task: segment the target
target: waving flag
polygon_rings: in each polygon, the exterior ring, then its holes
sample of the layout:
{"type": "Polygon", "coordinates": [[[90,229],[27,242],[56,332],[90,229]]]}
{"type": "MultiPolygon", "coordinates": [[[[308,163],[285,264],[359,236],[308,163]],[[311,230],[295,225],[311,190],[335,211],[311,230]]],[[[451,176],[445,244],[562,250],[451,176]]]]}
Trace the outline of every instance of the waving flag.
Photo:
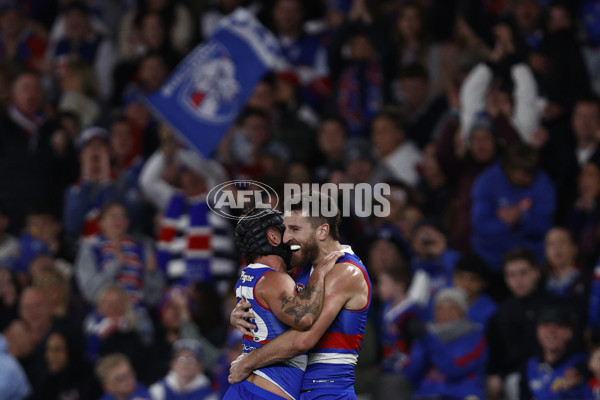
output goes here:
{"type": "Polygon", "coordinates": [[[205,156],[209,157],[241,110],[256,84],[264,74],[273,68],[280,58],[279,48],[275,37],[246,9],[240,8],[223,20],[209,40],[201,44],[192,51],[168,78],[160,89],[147,97],[148,102],[159,115],[164,120],[200,152],[205,156]]]}

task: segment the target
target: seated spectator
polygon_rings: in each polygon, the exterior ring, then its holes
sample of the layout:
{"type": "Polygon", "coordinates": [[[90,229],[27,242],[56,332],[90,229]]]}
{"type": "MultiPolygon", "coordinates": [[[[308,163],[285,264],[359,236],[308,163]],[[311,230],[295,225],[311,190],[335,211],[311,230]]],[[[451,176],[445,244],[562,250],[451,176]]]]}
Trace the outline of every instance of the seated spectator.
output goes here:
{"type": "MultiPolygon", "coordinates": [[[[378,53],[376,38],[371,35],[371,29],[361,23],[360,16],[357,20],[349,19],[342,23],[340,27],[334,31],[329,46],[329,64],[334,87],[335,111],[346,122],[350,135],[354,137],[365,137],[371,124],[381,108],[385,103],[389,78],[386,73],[386,67],[380,53],[378,53]]],[[[365,8],[364,12],[368,13],[365,8]]]]}
{"type": "Polygon", "coordinates": [[[452,279],[456,263],[460,257],[460,253],[448,248],[447,239],[443,231],[435,221],[426,219],[422,219],[414,229],[411,239],[411,243],[414,254],[411,265],[415,275],[424,272],[427,278],[425,283],[420,286],[419,293],[413,292],[420,306],[425,308],[425,319],[429,321],[434,317],[433,301],[440,290],[447,287],[452,286],[452,279]]]}
{"type": "Polygon", "coordinates": [[[34,338],[30,327],[23,319],[14,319],[10,324],[3,332],[3,334],[7,342],[10,354],[12,355],[22,363],[25,363],[34,350],[35,346],[34,338]]]}
{"type": "Polygon", "coordinates": [[[329,117],[321,120],[317,130],[317,147],[320,153],[319,159],[320,164],[314,168],[314,179],[319,182],[327,183],[331,174],[335,171],[343,169],[344,165],[343,156],[348,134],[347,128],[345,123],[341,118],[333,117],[329,117]]]}
{"type": "Polygon", "coordinates": [[[0,375],[0,399],[5,400],[22,400],[28,397],[31,393],[32,389],[22,368],[16,359],[10,354],[7,342],[4,336],[0,334],[0,369],[2,372],[0,375]]]}
{"type": "Polygon", "coordinates": [[[160,269],[170,281],[178,281],[185,284],[203,280],[214,281],[220,289],[224,289],[237,267],[232,230],[228,222],[211,211],[208,206],[205,195],[218,182],[222,182],[226,179],[221,166],[214,161],[204,160],[192,151],[182,149],[171,152],[172,159],[163,151],[156,152],[145,165],[140,176],[140,186],[144,194],[163,214],[160,224],[157,261],[160,269]],[[169,165],[179,187],[173,186],[164,179],[163,174],[169,165]]]}
{"type": "Polygon", "coordinates": [[[193,16],[183,2],[140,2],[135,9],[128,12],[122,18],[118,35],[119,41],[119,56],[124,59],[135,59],[148,50],[164,49],[169,51],[169,53],[186,54],[192,45],[193,33],[193,16]]]}
{"type": "Polygon", "coordinates": [[[537,151],[528,145],[514,145],[508,152],[503,162],[490,167],[478,177],[473,186],[473,206],[471,212],[471,219],[473,230],[471,241],[474,251],[484,258],[494,275],[499,275],[502,265],[502,257],[507,251],[516,247],[523,246],[531,250],[541,262],[543,255],[543,240],[546,233],[550,228],[555,207],[555,189],[547,174],[539,169],[537,151]]]}
{"type": "Polygon", "coordinates": [[[467,316],[467,299],[465,294],[461,289],[447,288],[439,292],[435,299],[435,318],[433,324],[428,325],[426,335],[416,342],[411,351],[410,361],[403,371],[414,385],[413,398],[445,398],[449,399],[484,398],[484,377],[488,351],[484,334],[480,326],[470,321],[467,316]]]}
{"type": "Polygon", "coordinates": [[[112,92],[112,73],[116,57],[112,43],[108,38],[97,30],[91,23],[92,15],[87,5],[82,2],[75,1],[68,4],[64,11],[64,34],[49,51],[49,57],[52,67],[59,76],[63,75],[65,66],[72,61],[80,61],[94,68],[101,94],[106,100],[112,92]]]}
{"type": "Polygon", "coordinates": [[[472,231],[470,214],[472,207],[472,198],[471,194],[474,182],[481,173],[496,162],[505,149],[520,141],[518,134],[510,125],[504,121],[492,120],[488,114],[481,114],[476,119],[468,136],[467,143],[456,144],[461,133],[456,120],[448,122],[437,142],[437,155],[440,166],[455,189],[455,193],[452,206],[454,216],[451,220],[451,229],[450,240],[454,247],[461,252],[467,252],[471,250],[471,235],[472,231]]]}
{"type": "Polygon", "coordinates": [[[142,217],[145,204],[138,182],[140,173],[144,163],[142,155],[142,146],[146,144],[150,145],[152,140],[135,133],[132,124],[125,118],[118,118],[111,126],[109,139],[109,143],[111,159],[111,164],[116,175],[116,179],[115,183],[122,199],[127,209],[131,227],[134,232],[139,231],[142,224],[141,217],[142,217]]]}
{"type": "Polygon", "coordinates": [[[207,371],[212,371],[219,356],[218,349],[205,338],[194,321],[197,313],[197,306],[190,289],[178,286],[172,286],[164,295],[157,307],[159,319],[156,324],[156,332],[153,347],[152,365],[147,370],[148,379],[155,381],[160,379],[168,373],[172,356],[172,349],[175,342],[184,339],[190,339],[200,342],[203,350],[203,364],[207,371]]]}
{"type": "Polygon", "coordinates": [[[421,64],[413,64],[404,67],[399,74],[399,83],[401,90],[401,98],[396,99],[403,112],[408,116],[408,120],[406,128],[408,137],[418,145],[422,149],[434,139],[435,130],[448,106],[444,98],[431,91],[430,80],[427,70],[421,64]]]}
{"type": "Polygon", "coordinates": [[[423,158],[417,167],[420,174],[420,178],[416,189],[416,202],[421,208],[424,214],[441,221],[445,221],[448,216],[448,212],[454,196],[454,191],[448,180],[446,173],[441,166],[436,153],[436,146],[433,142],[426,145],[423,150],[423,158]]]}
{"type": "Polygon", "coordinates": [[[578,197],[573,207],[570,212],[567,225],[578,247],[580,254],[586,263],[593,263],[598,257],[597,243],[598,243],[597,233],[600,226],[600,166],[594,162],[589,162],[582,166],[577,180],[578,192],[578,197]]]}
{"type": "Polygon", "coordinates": [[[409,356],[413,344],[422,334],[422,324],[418,315],[417,305],[409,298],[408,293],[412,278],[410,268],[404,261],[398,261],[394,264],[388,266],[377,273],[377,294],[383,305],[381,321],[381,345],[382,349],[381,374],[375,386],[377,390],[376,398],[385,399],[390,393],[403,394],[408,392],[409,384],[402,374],[403,369],[409,362],[409,356]]]}
{"type": "Polygon", "coordinates": [[[173,354],[170,370],[166,377],[149,388],[152,396],[153,400],[183,400],[192,398],[196,400],[217,400],[217,394],[213,392],[210,379],[204,373],[202,346],[200,343],[192,339],[184,339],[176,342],[173,346],[173,354]]]}
{"type": "MultiPolygon", "coordinates": [[[[511,124],[518,133],[523,142],[532,143],[534,132],[538,129],[541,117],[536,80],[531,68],[525,62],[518,62],[516,40],[513,31],[507,23],[501,22],[494,27],[495,47],[490,56],[489,63],[479,63],[469,73],[460,89],[461,117],[461,129],[464,136],[469,133],[478,114],[486,108],[493,118],[500,116],[511,124]],[[501,85],[491,85],[495,78],[501,78],[501,85]]],[[[463,136],[463,141],[468,138],[463,136]]]]}
{"type": "Polygon", "coordinates": [[[108,133],[105,129],[97,127],[90,127],[82,132],[78,140],[78,147],[80,151],[80,159],[81,165],[80,180],[77,184],[69,186],[65,198],[63,215],[65,231],[74,239],[78,239],[80,235],[88,237],[99,232],[98,219],[99,211],[106,204],[118,201],[119,197],[110,166],[110,158],[108,142],[108,133]]]}
{"type": "Polygon", "coordinates": [[[92,397],[90,380],[89,378],[92,372],[88,365],[79,359],[77,351],[64,335],[60,333],[52,333],[46,341],[45,348],[45,361],[46,373],[42,382],[34,388],[33,400],[69,398],[69,396],[77,396],[82,399],[92,397]]]}
{"type": "Polygon", "coordinates": [[[12,321],[18,317],[19,286],[15,274],[6,268],[0,267],[0,332],[2,332],[12,321]]]}
{"type": "Polygon", "coordinates": [[[490,318],[496,313],[497,307],[496,303],[483,291],[487,285],[487,266],[481,257],[471,253],[463,256],[458,260],[454,267],[453,282],[455,286],[466,292],[469,306],[468,316],[471,321],[480,324],[486,331],[490,318]]]}
{"type": "Polygon", "coordinates": [[[200,32],[203,39],[208,39],[213,34],[221,20],[229,15],[245,2],[241,0],[217,0],[215,3],[211,4],[207,10],[201,15],[199,23],[200,32]]]}
{"type": "Polygon", "coordinates": [[[421,155],[420,151],[412,141],[408,138],[406,131],[406,117],[401,113],[394,109],[388,108],[380,112],[375,118],[372,125],[371,138],[374,147],[381,161],[391,174],[393,178],[409,186],[414,187],[417,183],[418,179],[417,166],[421,159],[421,155]]]}
{"type": "Polygon", "coordinates": [[[569,376],[574,374],[573,370],[581,367],[586,361],[586,356],[575,351],[573,347],[574,331],[576,324],[566,306],[547,305],[540,312],[537,323],[536,332],[537,341],[540,351],[529,359],[522,373],[520,399],[526,400],[533,399],[545,400],[554,399],[584,399],[585,384],[580,381],[575,384],[569,376]]]}
{"type": "Polygon", "coordinates": [[[8,229],[10,222],[10,218],[6,211],[0,206],[0,268],[13,269],[14,261],[18,258],[19,248],[18,242],[16,238],[8,233],[8,229]]]}
{"type": "Polygon", "coordinates": [[[509,399],[519,399],[519,370],[532,355],[536,344],[536,329],[537,317],[541,309],[548,302],[548,296],[539,288],[540,272],[533,254],[525,249],[516,249],[507,253],[504,260],[504,278],[511,295],[499,305],[497,314],[491,319],[488,330],[488,338],[490,345],[490,359],[488,384],[490,392],[493,398],[497,398],[503,391],[509,399]]]}
{"type": "Polygon", "coordinates": [[[585,388],[585,393],[582,398],[586,400],[595,400],[600,392],[600,347],[595,347],[590,353],[588,364],[588,368],[592,376],[586,383],[585,388]]]}
{"type": "Polygon", "coordinates": [[[294,71],[298,77],[303,96],[303,102],[319,105],[319,101],[329,93],[328,86],[328,72],[327,53],[325,48],[322,44],[320,38],[306,31],[303,26],[303,19],[305,15],[304,4],[298,0],[276,0],[272,9],[273,31],[280,46],[285,64],[285,68],[294,71]]]}
{"type": "Polygon", "coordinates": [[[0,128],[3,133],[0,137],[0,171],[13,171],[9,174],[0,174],[0,199],[11,219],[10,232],[14,234],[19,233],[23,227],[26,213],[43,198],[47,186],[44,178],[53,175],[54,171],[47,168],[38,145],[38,140],[46,128],[47,116],[45,110],[44,96],[40,78],[37,74],[25,71],[19,74],[12,82],[11,93],[11,101],[5,113],[0,116],[0,128]]]}
{"type": "Polygon", "coordinates": [[[58,103],[58,110],[62,112],[70,112],[75,114],[81,123],[82,128],[88,128],[98,121],[101,114],[100,106],[96,100],[98,97],[98,85],[92,67],[81,61],[71,61],[66,64],[60,84],[61,94],[58,103]]]}
{"type": "Polygon", "coordinates": [[[231,329],[228,334],[224,351],[219,358],[215,367],[213,375],[213,380],[217,389],[220,398],[222,399],[230,386],[228,379],[231,363],[239,357],[243,352],[242,333],[236,329],[231,329]]]}
{"type": "Polygon", "coordinates": [[[48,266],[32,274],[32,286],[40,290],[47,302],[51,310],[53,321],[53,330],[61,332],[67,336],[72,346],[81,346],[81,341],[82,337],[81,330],[82,323],[86,312],[86,305],[82,302],[80,297],[72,295],[71,291],[70,280],[53,263],[48,266]]]}
{"type": "Polygon", "coordinates": [[[45,51],[46,51],[46,40],[33,30],[30,25],[23,6],[17,1],[12,0],[3,3],[0,12],[0,59],[6,62],[14,63],[20,68],[41,72],[43,68],[45,51]]]}
{"type": "Polygon", "coordinates": [[[152,249],[127,235],[129,221],[124,206],[118,203],[108,203],[102,209],[99,216],[100,233],[83,241],[80,247],[75,265],[75,273],[80,290],[85,299],[90,303],[94,302],[102,288],[108,285],[116,283],[125,290],[131,303],[135,305],[144,304],[153,305],[157,303],[164,289],[164,279],[162,272],[158,270],[152,249]]]}
{"type": "Polygon", "coordinates": [[[53,253],[46,241],[42,239],[42,234],[46,238],[53,236],[46,231],[54,229],[49,225],[58,223],[52,215],[41,210],[32,210],[27,214],[25,227],[23,232],[19,238],[19,255],[15,261],[14,266],[14,270],[21,275],[29,275],[30,264],[40,255],[46,255],[53,256],[53,253]]]}
{"type": "Polygon", "coordinates": [[[577,257],[577,247],[573,240],[569,231],[564,228],[556,227],[549,230],[545,239],[545,246],[546,274],[545,279],[546,290],[552,295],[565,299],[574,305],[575,309],[583,313],[582,318],[585,314],[584,310],[587,297],[587,287],[586,283],[589,279],[584,272],[579,268],[577,257]]]}
{"type": "Polygon", "coordinates": [[[132,367],[128,358],[124,355],[120,353],[113,353],[101,358],[97,363],[95,368],[96,374],[102,385],[105,392],[100,400],[152,400],[150,393],[141,383],[137,382],[135,372],[132,367]]]}
{"type": "Polygon", "coordinates": [[[88,359],[93,362],[102,356],[114,352],[122,352],[130,357],[136,366],[142,362],[144,347],[149,345],[152,339],[153,327],[146,310],[140,307],[134,307],[128,299],[127,294],[120,286],[110,285],[101,290],[98,296],[95,309],[84,320],[84,333],[86,337],[86,354],[88,359]]]}

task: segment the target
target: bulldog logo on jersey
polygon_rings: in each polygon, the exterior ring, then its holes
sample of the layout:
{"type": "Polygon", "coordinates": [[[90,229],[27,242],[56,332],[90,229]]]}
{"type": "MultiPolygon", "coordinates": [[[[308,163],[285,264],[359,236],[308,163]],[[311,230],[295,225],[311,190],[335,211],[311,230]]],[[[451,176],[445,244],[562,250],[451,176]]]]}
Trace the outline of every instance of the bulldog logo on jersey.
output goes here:
{"type": "Polygon", "coordinates": [[[223,46],[217,45],[212,47],[211,52],[203,66],[194,71],[191,81],[183,91],[180,100],[186,108],[196,116],[209,122],[218,123],[234,117],[238,109],[238,94],[242,88],[235,77],[236,67],[232,61],[228,52],[223,46]]]}

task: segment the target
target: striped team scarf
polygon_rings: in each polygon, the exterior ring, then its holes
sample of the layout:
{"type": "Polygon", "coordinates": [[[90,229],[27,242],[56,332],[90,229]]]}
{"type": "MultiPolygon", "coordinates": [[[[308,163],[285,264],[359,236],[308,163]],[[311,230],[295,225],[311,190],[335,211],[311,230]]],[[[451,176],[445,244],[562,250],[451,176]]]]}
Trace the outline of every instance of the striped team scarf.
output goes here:
{"type": "Polygon", "coordinates": [[[160,226],[157,256],[158,265],[170,280],[178,281],[178,283],[187,284],[200,281],[205,282],[213,281],[210,269],[212,254],[211,246],[213,231],[209,221],[210,209],[204,196],[188,199],[183,193],[177,193],[172,197],[160,226]]]}

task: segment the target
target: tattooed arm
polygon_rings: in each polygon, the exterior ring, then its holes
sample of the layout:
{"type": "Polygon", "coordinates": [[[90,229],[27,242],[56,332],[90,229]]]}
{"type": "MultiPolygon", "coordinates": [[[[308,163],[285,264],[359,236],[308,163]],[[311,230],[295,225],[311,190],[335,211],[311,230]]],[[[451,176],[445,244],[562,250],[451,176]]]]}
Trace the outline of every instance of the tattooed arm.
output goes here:
{"type": "Polygon", "coordinates": [[[258,281],[255,287],[255,293],[256,299],[270,309],[278,319],[296,330],[308,330],[318,318],[323,307],[324,289],[324,278],[333,267],[339,257],[343,256],[342,252],[337,251],[328,255],[321,265],[316,266],[308,282],[303,290],[298,292],[294,281],[289,275],[279,272],[274,272],[266,274],[258,281]]]}

